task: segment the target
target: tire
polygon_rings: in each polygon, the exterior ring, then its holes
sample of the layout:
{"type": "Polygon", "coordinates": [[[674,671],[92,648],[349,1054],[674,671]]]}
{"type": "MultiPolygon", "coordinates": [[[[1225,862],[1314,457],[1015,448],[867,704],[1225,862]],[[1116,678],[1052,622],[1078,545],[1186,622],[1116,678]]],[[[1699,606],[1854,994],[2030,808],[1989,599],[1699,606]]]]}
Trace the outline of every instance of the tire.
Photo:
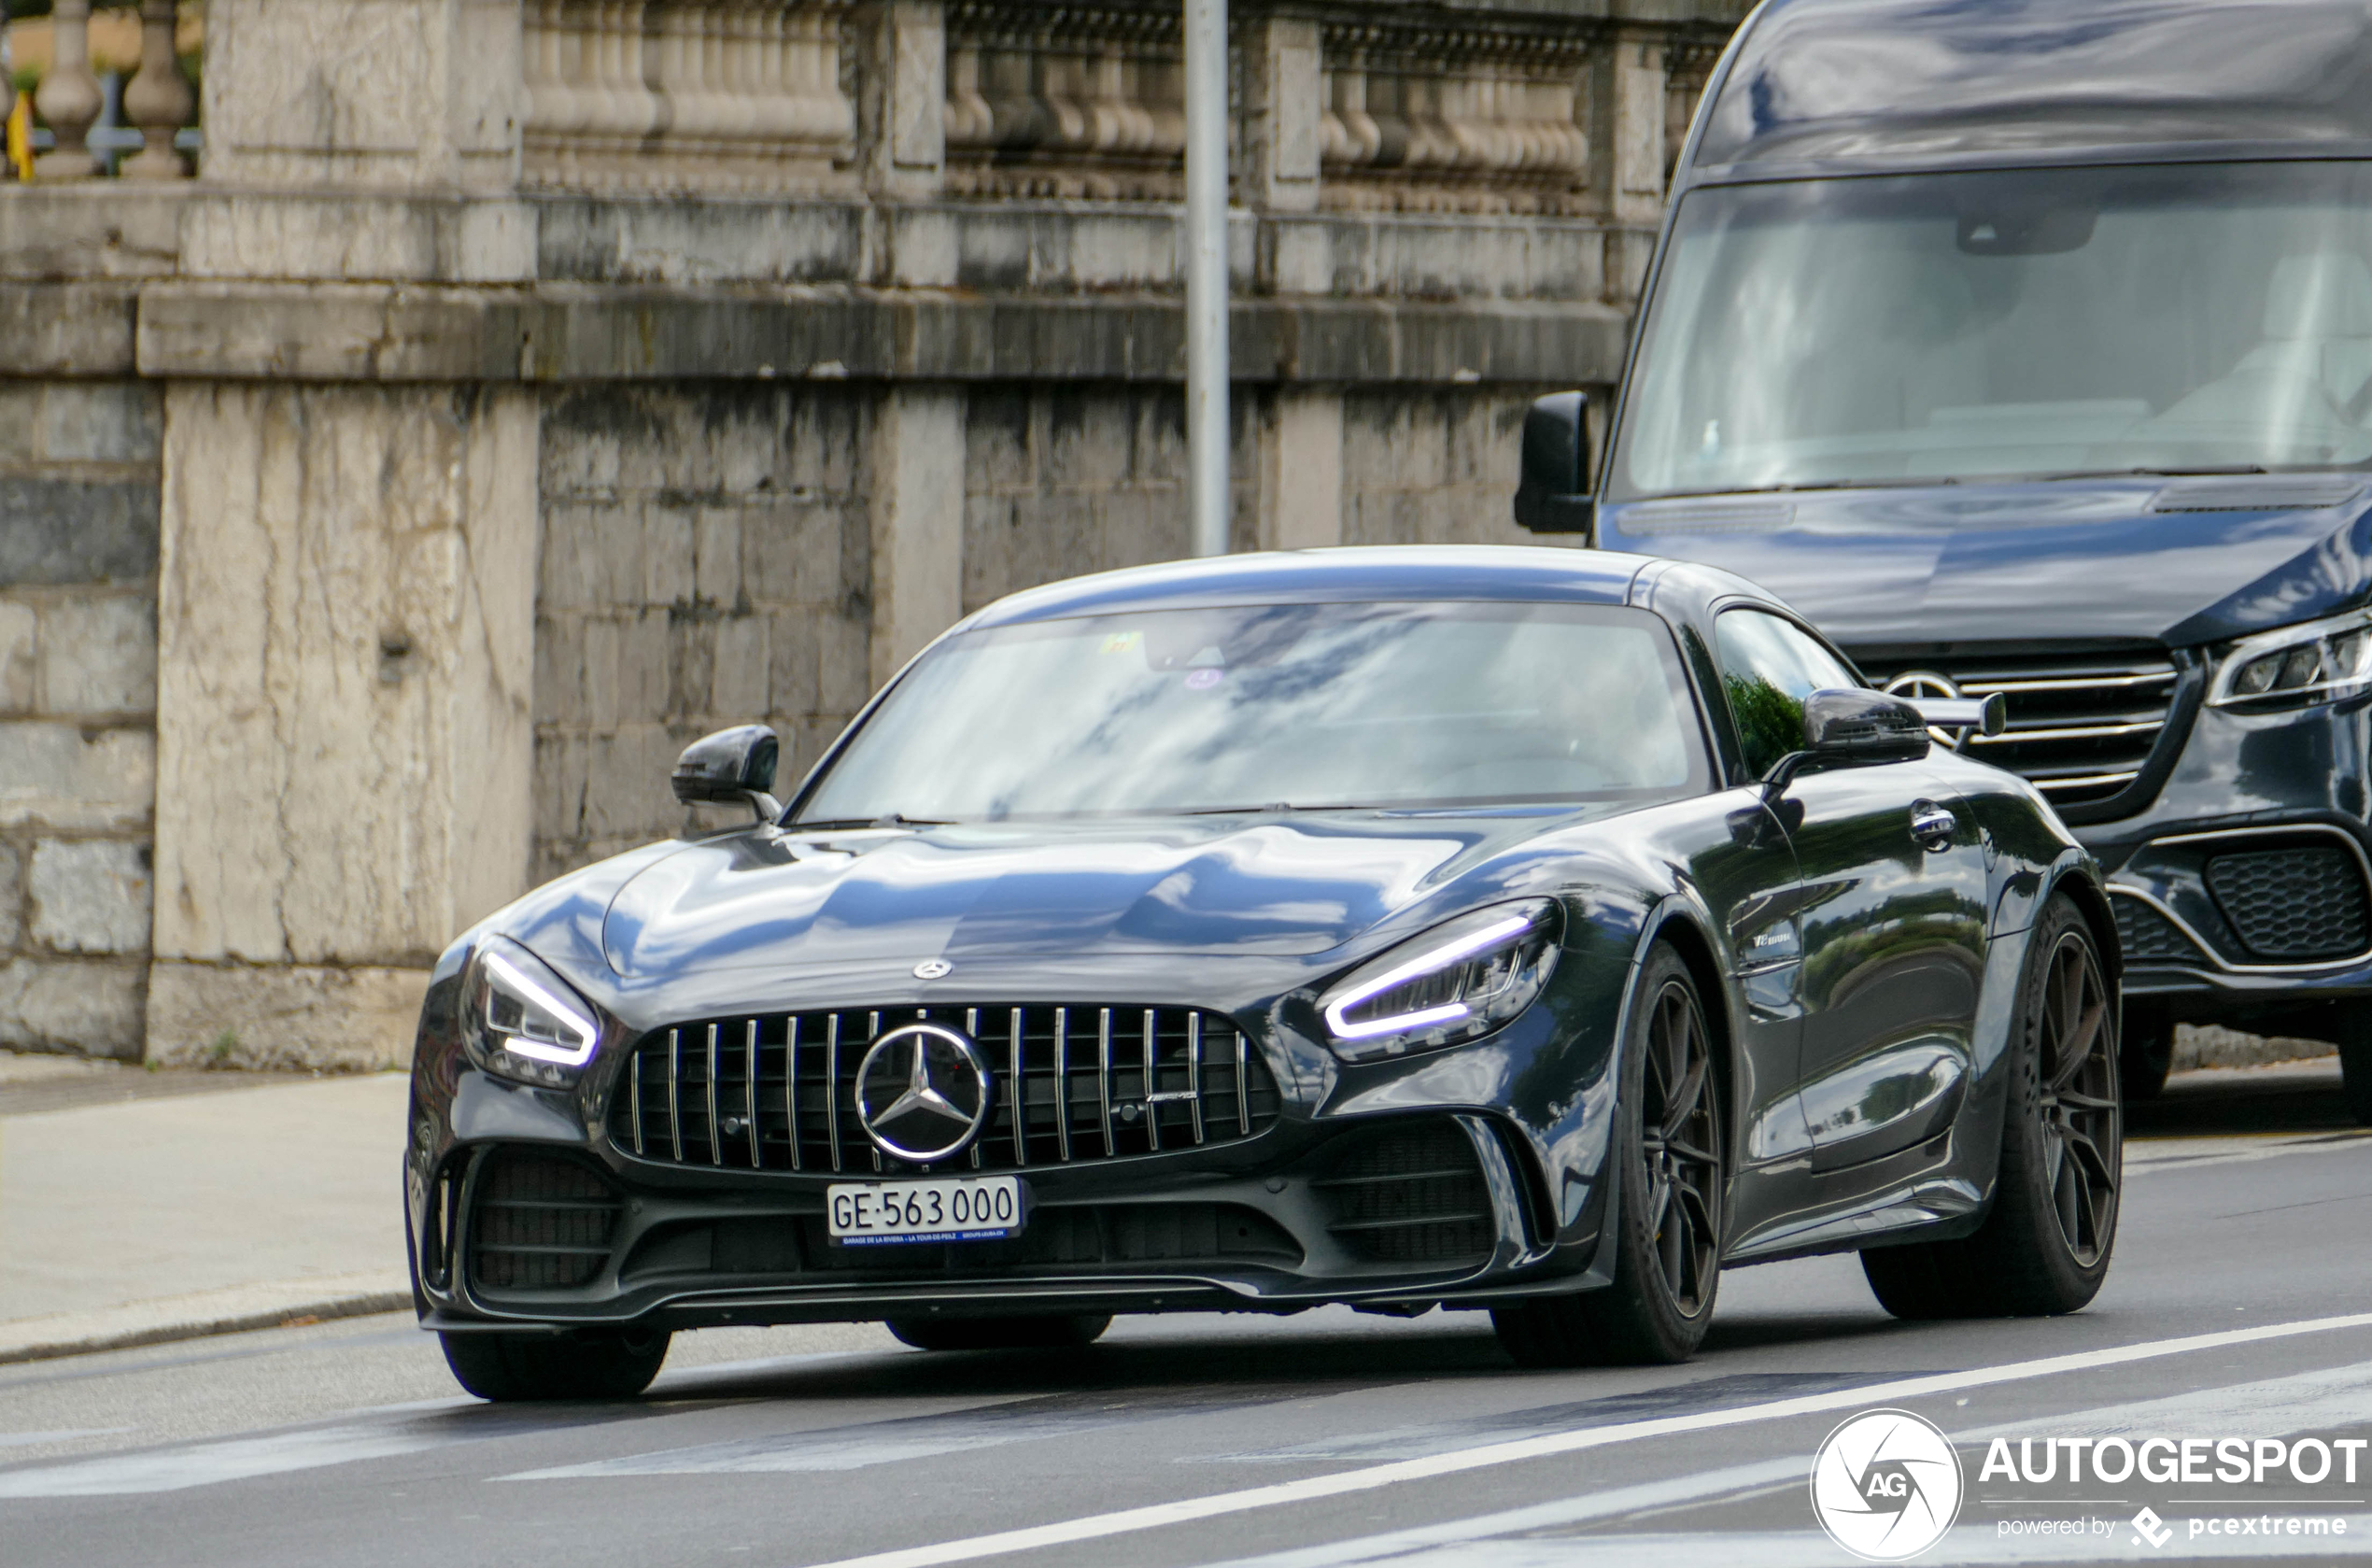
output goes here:
{"type": "Polygon", "coordinates": [[[442,1350],[455,1377],[469,1393],[494,1402],[608,1400],[632,1398],[649,1386],[665,1359],[671,1336],[664,1331],[629,1331],[624,1334],[568,1334],[545,1335],[501,1333],[441,1333],[442,1350]]]}
{"type": "Polygon", "coordinates": [[[2350,1006],[2340,1012],[2338,1047],[2343,1077],[2342,1094],[2351,1115],[2358,1124],[2372,1125],[2372,1008],[2350,1006]]]}
{"type": "Polygon", "coordinates": [[[2122,1127],[2115,1011],[2089,928],[2072,902],[2060,895],[2047,905],[2034,930],[2007,1063],[2002,1145],[1991,1204],[1979,1229],[1966,1239],[1872,1249],[1861,1253],[1866,1277],[1881,1305],[1893,1316],[1911,1320],[2055,1315],[2078,1310],[2094,1299],[2110,1267],[2121,1194],[2122,1127]]]}
{"type": "Polygon", "coordinates": [[[1612,1165],[1617,1170],[1614,1281],[1603,1289],[1542,1298],[1491,1314],[1503,1346],[1519,1364],[1530,1367],[1676,1363],[1693,1357],[1710,1325],[1717,1292],[1729,1169],[1718,1082],[1719,1065],[1696,985],[1685,962],[1669,944],[1657,943],[1643,967],[1621,1058],[1612,1165]]]}
{"type": "Polygon", "coordinates": [[[2122,1097],[2127,1105],[2151,1101],[2160,1096],[2169,1073],[2174,1051],[2174,1027],[2171,1022],[2155,1015],[2128,1010],[2123,1024],[2124,1031],[2118,1063],[2122,1097]]]}
{"type": "Polygon", "coordinates": [[[1085,1348],[1102,1335],[1111,1323],[1110,1315],[1025,1315],[982,1318],[887,1320],[885,1325],[894,1337],[913,1348],[932,1351],[995,1349],[1062,1349],[1085,1348]]]}

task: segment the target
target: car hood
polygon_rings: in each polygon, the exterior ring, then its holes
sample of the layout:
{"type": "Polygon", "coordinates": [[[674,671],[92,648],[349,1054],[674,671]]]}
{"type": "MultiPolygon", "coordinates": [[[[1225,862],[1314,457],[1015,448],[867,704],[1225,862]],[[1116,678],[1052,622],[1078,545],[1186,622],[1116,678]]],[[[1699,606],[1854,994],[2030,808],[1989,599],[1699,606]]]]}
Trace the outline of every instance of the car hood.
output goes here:
{"type": "MultiPolygon", "coordinates": [[[[2350,474],[2324,491],[2354,495],[2338,505],[2232,507],[2251,496],[2234,481],[2219,480],[2218,511],[2158,510],[2171,487],[2164,482],[1982,486],[1830,492],[1611,504],[1601,511],[1602,546],[1692,560],[1737,572],[1770,589],[1845,645],[2056,638],[2142,638],[2179,645],[2215,641],[2333,612],[2363,599],[2372,544],[2372,483],[2350,474]]],[[[2289,475],[2268,476],[2262,500],[2277,501],[2289,475]]]]}
{"type": "MultiPolygon", "coordinates": [[[[1511,843],[1543,829],[1541,812],[1484,815],[1376,812],[1188,819],[1114,826],[967,826],[805,835],[758,829],[688,844],[642,868],[620,887],[602,918],[601,946],[611,967],[627,980],[679,973],[686,967],[796,968],[985,955],[1076,957],[1125,953],[1304,954],[1334,949],[1511,843]]],[[[1546,821],[1572,821],[1568,809],[1546,821]]]]}

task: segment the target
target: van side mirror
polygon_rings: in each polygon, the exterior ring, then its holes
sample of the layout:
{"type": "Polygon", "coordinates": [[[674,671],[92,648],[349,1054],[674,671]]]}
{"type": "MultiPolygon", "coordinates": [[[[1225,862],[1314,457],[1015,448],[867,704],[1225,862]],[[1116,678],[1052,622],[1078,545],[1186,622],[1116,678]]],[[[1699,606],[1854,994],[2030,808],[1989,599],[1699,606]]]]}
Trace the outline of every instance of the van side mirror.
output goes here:
{"type": "Polygon", "coordinates": [[[1803,699],[1803,748],[1780,759],[1765,781],[1772,792],[1785,789],[1795,775],[1811,766],[1863,766],[1914,760],[1927,756],[1931,742],[1924,715],[1908,702],[1867,689],[1829,689],[1814,691],[1803,699]]]}
{"type": "Polygon", "coordinates": [[[670,780],[676,798],[685,804],[749,804],[764,821],[779,817],[783,808],[770,793],[778,763],[780,745],[776,733],[768,726],[748,725],[714,732],[697,741],[684,750],[670,780]]]}
{"type": "Polygon", "coordinates": [[[1595,520],[1588,465],[1587,426],[1588,393],[1575,390],[1547,395],[1533,402],[1527,413],[1522,431],[1519,484],[1514,501],[1514,518],[1520,527],[1536,533],[1589,534],[1595,520]]]}

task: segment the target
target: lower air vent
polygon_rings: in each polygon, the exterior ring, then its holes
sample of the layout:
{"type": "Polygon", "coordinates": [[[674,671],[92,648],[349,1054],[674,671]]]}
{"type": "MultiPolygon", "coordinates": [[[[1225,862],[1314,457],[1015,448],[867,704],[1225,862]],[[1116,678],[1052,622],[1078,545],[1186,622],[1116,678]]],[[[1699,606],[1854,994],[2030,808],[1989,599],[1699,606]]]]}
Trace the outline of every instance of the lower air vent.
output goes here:
{"type": "Polygon", "coordinates": [[[620,1202],[604,1177],[575,1160],[539,1152],[504,1150],[492,1154],[476,1188],[471,1240],[472,1272],[476,1284],[494,1291],[577,1287],[595,1279],[608,1263],[620,1202]]]}
{"type": "Polygon", "coordinates": [[[2135,897],[2115,896],[2111,900],[2125,961],[2129,965],[2155,963],[2199,963],[2203,958],[2196,945],[2158,911],[2135,897]]]}
{"type": "Polygon", "coordinates": [[[2225,917],[2254,957],[2278,961],[2341,958],[2363,952],[2372,938],[2372,920],[2367,920],[2366,892],[2357,858],[2340,844],[2325,843],[2219,855],[2207,861],[2203,876],[2225,917]]]}
{"type": "Polygon", "coordinates": [[[1473,1141],[1458,1123],[1443,1119],[1400,1123],[1350,1140],[1314,1187],[1330,1210],[1328,1230],[1352,1255],[1375,1263],[1450,1265],[1486,1262],[1493,1250],[1495,1232],[1487,1184],[1473,1141]]]}

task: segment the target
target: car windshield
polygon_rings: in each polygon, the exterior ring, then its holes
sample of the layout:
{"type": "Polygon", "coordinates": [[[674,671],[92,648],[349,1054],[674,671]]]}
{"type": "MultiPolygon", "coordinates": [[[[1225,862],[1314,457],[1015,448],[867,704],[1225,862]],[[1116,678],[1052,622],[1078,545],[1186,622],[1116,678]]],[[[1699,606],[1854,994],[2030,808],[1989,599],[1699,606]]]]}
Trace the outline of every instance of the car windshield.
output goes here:
{"type": "Polygon", "coordinates": [[[2365,464],[2372,445],[2372,163],[2304,162],[1973,173],[1815,180],[1701,189],[1684,198],[1645,332],[1608,488],[1613,497],[2023,476],[2268,470],[2365,464]]]}
{"type": "Polygon", "coordinates": [[[959,632],[936,647],[899,682],[800,803],[796,822],[978,821],[1369,806],[1405,808],[1650,798],[1701,791],[1707,775],[1700,729],[1669,632],[1646,611],[1578,604],[1494,603],[1326,603],[1136,612],[959,632]]]}

